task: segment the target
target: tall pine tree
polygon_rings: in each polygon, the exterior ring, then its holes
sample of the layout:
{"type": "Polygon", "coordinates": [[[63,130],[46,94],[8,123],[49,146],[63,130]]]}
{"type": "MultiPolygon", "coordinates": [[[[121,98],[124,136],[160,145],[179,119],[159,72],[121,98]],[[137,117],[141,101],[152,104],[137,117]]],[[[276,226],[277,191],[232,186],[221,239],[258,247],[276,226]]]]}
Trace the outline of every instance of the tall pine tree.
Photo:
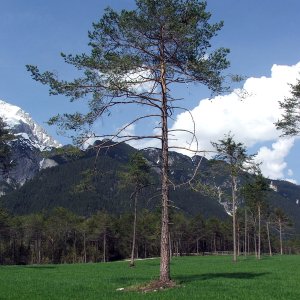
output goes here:
{"type": "Polygon", "coordinates": [[[175,110],[179,109],[176,96],[173,88],[181,84],[198,83],[205,85],[214,92],[223,92],[223,80],[222,71],[228,67],[229,63],[227,59],[228,49],[221,48],[212,50],[210,41],[223,26],[222,22],[214,24],[209,23],[211,15],[206,9],[206,3],[198,0],[136,0],[136,9],[117,12],[109,8],[105,12],[100,21],[93,24],[93,30],[89,33],[91,53],[78,55],[62,55],[66,63],[72,65],[79,70],[80,77],[70,81],[60,80],[54,72],[41,73],[36,66],[26,66],[32,75],[33,79],[50,86],[50,94],[64,94],[72,99],[91,99],[88,103],[89,111],[85,114],[80,112],[55,116],[49,121],[65,130],[81,130],[86,124],[87,130],[82,131],[82,138],[86,141],[86,133],[91,131],[89,127],[97,120],[114,112],[117,106],[130,106],[139,111],[140,115],[128,121],[125,126],[113,133],[101,137],[106,139],[98,146],[103,148],[112,146],[106,143],[107,139],[121,141],[139,140],[147,138],[158,139],[161,144],[161,202],[162,206],[161,223],[161,253],[160,280],[162,284],[168,284],[170,279],[169,224],[169,136],[170,132],[168,122],[175,110]],[[127,129],[130,125],[152,119],[156,129],[153,133],[141,135],[129,134],[127,129]]]}

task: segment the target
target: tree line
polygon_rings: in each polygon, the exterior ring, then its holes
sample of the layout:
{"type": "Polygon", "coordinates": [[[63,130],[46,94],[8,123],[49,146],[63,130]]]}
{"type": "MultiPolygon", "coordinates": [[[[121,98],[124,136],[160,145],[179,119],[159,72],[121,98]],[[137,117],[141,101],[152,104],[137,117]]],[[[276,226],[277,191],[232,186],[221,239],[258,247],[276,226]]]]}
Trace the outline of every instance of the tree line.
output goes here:
{"type": "MultiPolygon", "coordinates": [[[[134,214],[129,213],[116,216],[103,211],[99,211],[89,217],[81,217],[62,207],[58,207],[50,212],[44,212],[21,216],[13,216],[1,208],[0,213],[0,264],[45,264],[103,262],[131,258],[133,226],[134,214]]],[[[205,219],[200,215],[189,217],[182,213],[173,211],[170,217],[170,256],[217,254],[231,254],[233,249],[232,222],[230,218],[222,221],[216,218],[205,219]]],[[[268,255],[298,253],[300,252],[300,239],[288,239],[287,220],[279,209],[275,210],[268,219],[264,217],[262,222],[260,244],[258,244],[257,221],[251,208],[247,208],[248,216],[245,220],[244,208],[237,212],[237,255],[258,255],[259,251],[268,255]]],[[[135,258],[159,257],[160,253],[160,215],[159,211],[152,212],[144,210],[137,213],[136,220],[136,231],[134,253],[135,258]]]]}

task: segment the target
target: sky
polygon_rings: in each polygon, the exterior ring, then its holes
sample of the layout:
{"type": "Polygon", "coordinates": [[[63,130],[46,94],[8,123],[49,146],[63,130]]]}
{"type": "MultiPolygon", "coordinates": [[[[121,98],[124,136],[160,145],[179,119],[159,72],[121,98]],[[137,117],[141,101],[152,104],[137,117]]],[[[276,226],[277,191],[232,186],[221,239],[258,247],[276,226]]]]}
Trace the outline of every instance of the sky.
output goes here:
{"type": "MultiPolygon", "coordinates": [[[[265,176],[275,179],[284,179],[300,183],[300,164],[299,157],[300,143],[297,138],[281,138],[273,123],[282,115],[277,102],[289,96],[289,83],[295,83],[296,78],[300,78],[300,41],[299,36],[300,20],[299,16],[300,0],[288,0],[284,1],[274,0],[209,0],[207,9],[212,15],[212,22],[224,20],[224,26],[212,43],[214,47],[225,47],[231,50],[229,57],[231,64],[228,73],[246,76],[247,80],[236,87],[246,90],[246,96],[237,90],[232,93],[212,98],[207,90],[200,86],[186,86],[176,92],[184,98],[186,107],[190,109],[196,122],[196,132],[200,147],[210,151],[211,141],[217,141],[230,131],[235,136],[236,140],[244,143],[251,153],[257,153],[257,160],[263,162],[261,167],[265,176]]],[[[42,70],[56,71],[61,77],[71,77],[75,71],[63,62],[59,53],[89,53],[87,32],[92,29],[92,23],[98,21],[107,5],[117,10],[134,8],[134,0],[25,0],[0,0],[0,99],[20,107],[27,112],[54,137],[63,144],[71,141],[65,137],[58,135],[55,127],[49,127],[45,122],[52,116],[60,112],[71,112],[84,109],[81,103],[69,103],[68,99],[61,96],[49,96],[48,88],[32,80],[25,67],[26,64],[36,65],[42,70]]],[[[121,109],[107,119],[98,123],[99,131],[118,128],[126,123],[128,112],[121,109]]],[[[191,128],[191,122],[187,113],[178,113],[171,124],[171,128],[191,128]]],[[[173,144],[182,145],[190,138],[181,133],[173,144]]],[[[141,133],[142,128],[132,126],[128,130],[141,133]]],[[[138,147],[146,145],[132,144],[138,147]]]]}

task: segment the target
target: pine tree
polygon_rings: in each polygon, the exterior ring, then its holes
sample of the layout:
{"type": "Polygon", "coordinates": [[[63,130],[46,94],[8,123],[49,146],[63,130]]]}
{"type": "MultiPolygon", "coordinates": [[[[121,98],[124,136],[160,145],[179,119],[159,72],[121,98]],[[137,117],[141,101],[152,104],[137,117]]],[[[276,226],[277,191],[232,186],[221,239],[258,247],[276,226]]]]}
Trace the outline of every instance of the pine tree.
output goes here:
{"type": "MultiPolygon", "coordinates": [[[[162,284],[168,284],[170,280],[169,229],[169,161],[168,154],[170,149],[169,140],[170,131],[168,125],[169,120],[178,108],[177,99],[173,92],[175,87],[181,84],[200,83],[217,93],[224,91],[222,71],[228,67],[229,63],[227,59],[228,49],[222,48],[212,50],[210,41],[223,26],[222,22],[211,24],[209,22],[211,15],[206,9],[206,3],[198,0],[136,0],[136,10],[123,10],[119,13],[108,8],[98,23],[93,23],[93,31],[89,32],[91,53],[78,55],[62,55],[66,63],[72,65],[79,70],[80,77],[70,82],[58,79],[55,73],[51,72],[41,73],[36,66],[26,66],[32,75],[33,79],[50,86],[50,94],[64,94],[72,100],[90,98],[88,113],[84,114],[80,112],[69,114],[57,115],[50,120],[50,124],[57,124],[62,130],[74,130],[81,133],[75,141],[86,141],[91,126],[96,120],[115,112],[115,108],[119,106],[131,106],[141,113],[113,134],[97,136],[105,140],[97,146],[101,148],[111,147],[111,143],[107,144],[107,139],[117,141],[128,141],[144,139],[158,139],[161,143],[161,202],[162,206],[161,225],[161,255],[160,280],[162,284]],[[141,135],[130,135],[127,130],[130,125],[136,124],[153,119],[156,129],[153,133],[141,135]]],[[[194,133],[190,133],[194,139],[194,133]]]]}
{"type": "Polygon", "coordinates": [[[235,142],[232,135],[228,134],[221,140],[219,140],[219,143],[212,142],[213,147],[215,148],[217,152],[216,159],[222,160],[228,163],[230,170],[230,174],[232,198],[232,204],[233,240],[233,261],[236,262],[237,260],[237,254],[236,221],[237,200],[238,184],[238,179],[239,175],[242,171],[247,169],[246,164],[250,163],[253,157],[253,156],[247,154],[245,146],[241,143],[235,142]]]}
{"type": "Polygon", "coordinates": [[[283,111],[282,117],[281,120],[277,121],[275,124],[278,130],[282,130],[284,136],[295,136],[299,135],[300,131],[300,116],[299,112],[300,104],[300,81],[299,79],[295,85],[291,85],[291,96],[284,99],[284,101],[280,101],[279,103],[280,107],[283,111]]]}
{"type": "Polygon", "coordinates": [[[132,246],[130,264],[131,267],[135,266],[135,256],[136,240],[137,218],[137,207],[139,196],[143,190],[150,184],[150,166],[139,151],[132,156],[129,164],[129,168],[128,172],[123,172],[121,175],[123,183],[124,184],[132,186],[134,191],[131,195],[131,199],[133,199],[134,205],[134,214],[133,227],[132,242],[132,246]]]}
{"type": "Polygon", "coordinates": [[[254,181],[246,184],[243,188],[243,194],[245,198],[247,206],[252,210],[254,215],[258,222],[257,235],[258,238],[257,257],[259,260],[261,257],[261,225],[262,215],[265,211],[267,206],[266,199],[266,193],[269,189],[269,186],[266,180],[260,172],[255,177],[254,181]]]}
{"type": "Polygon", "coordinates": [[[283,255],[283,236],[284,230],[288,228],[288,227],[292,227],[292,225],[291,221],[284,211],[280,208],[275,208],[273,214],[273,221],[275,225],[275,227],[279,234],[280,248],[280,254],[283,255]]]}

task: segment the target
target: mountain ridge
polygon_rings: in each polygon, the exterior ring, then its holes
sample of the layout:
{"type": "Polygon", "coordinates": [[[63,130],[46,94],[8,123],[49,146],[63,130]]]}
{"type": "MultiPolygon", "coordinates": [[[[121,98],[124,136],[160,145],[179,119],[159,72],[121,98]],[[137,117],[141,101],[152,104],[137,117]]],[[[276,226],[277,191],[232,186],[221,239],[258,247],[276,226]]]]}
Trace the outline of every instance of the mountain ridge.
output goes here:
{"type": "Polygon", "coordinates": [[[61,147],[62,145],[46,133],[45,129],[43,128],[34,121],[30,115],[19,107],[11,104],[0,99],[0,116],[7,125],[8,127],[16,136],[29,141],[32,146],[42,151],[49,150],[52,148],[61,147]]]}
{"type": "Polygon", "coordinates": [[[42,152],[63,146],[45,132],[46,131],[32,119],[30,115],[19,107],[11,104],[0,99],[0,115],[10,131],[14,134],[16,138],[10,142],[11,150],[11,156],[13,164],[14,165],[7,178],[0,175],[0,193],[3,194],[10,190],[9,186],[12,188],[22,185],[38,173],[42,169],[56,164],[47,160],[43,156],[42,152]]]}

